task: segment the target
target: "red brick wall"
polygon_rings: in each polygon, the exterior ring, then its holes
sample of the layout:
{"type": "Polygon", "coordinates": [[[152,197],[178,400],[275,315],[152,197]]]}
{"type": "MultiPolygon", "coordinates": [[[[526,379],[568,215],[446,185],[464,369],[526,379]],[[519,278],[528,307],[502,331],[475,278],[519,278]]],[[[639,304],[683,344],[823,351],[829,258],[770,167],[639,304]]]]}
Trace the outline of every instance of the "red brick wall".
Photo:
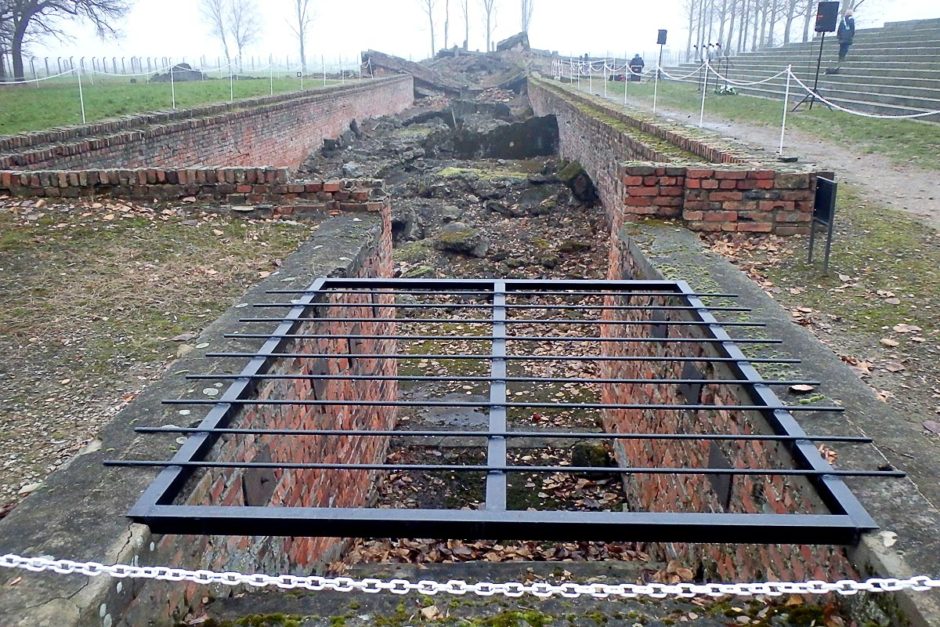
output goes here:
{"type": "Polygon", "coordinates": [[[529,98],[536,115],[556,115],[558,120],[561,157],[579,161],[593,179],[612,226],[619,228],[625,218],[650,217],[681,219],[690,229],[703,231],[773,232],[782,235],[808,232],[815,192],[816,173],[804,167],[783,166],[716,137],[696,135],[677,125],[626,112],[610,102],[573,91],[543,80],[529,80],[529,98]]]}
{"type": "Polygon", "coordinates": [[[816,173],[765,169],[749,169],[731,165],[684,167],[649,164],[643,165],[626,164],[622,168],[625,214],[666,218],[681,218],[690,229],[700,231],[753,232],[787,235],[808,233],[813,211],[816,173]]]}
{"type": "MultiPolygon", "coordinates": [[[[339,557],[343,540],[335,538],[212,536],[165,536],[156,539],[155,551],[147,558],[155,563],[169,563],[183,567],[250,572],[307,574],[339,557]]],[[[209,459],[248,461],[266,459],[281,462],[383,463],[389,438],[331,437],[313,435],[284,437],[258,436],[219,438],[209,459]]],[[[353,507],[365,504],[371,496],[375,473],[337,470],[279,470],[273,472],[274,488],[265,504],[276,506],[353,507]]],[[[397,417],[395,408],[338,406],[245,406],[233,420],[231,427],[252,428],[324,429],[329,428],[394,429],[397,417]]],[[[255,398],[397,400],[398,394],[396,381],[306,380],[270,380],[259,384],[255,398]]],[[[145,624],[158,616],[157,624],[180,620],[200,606],[207,588],[193,584],[182,585],[150,582],[137,591],[122,618],[128,624],[145,624]]],[[[185,489],[187,504],[245,505],[245,483],[250,469],[215,469],[192,477],[185,489]]],[[[394,360],[362,359],[295,359],[280,359],[270,368],[269,373],[314,374],[394,375],[398,369],[394,360]]],[[[280,351],[312,354],[394,352],[394,340],[352,340],[334,338],[291,340],[280,351]]],[[[392,276],[391,212],[387,203],[382,211],[383,225],[381,236],[362,258],[355,276],[368,277],[392,276]]],[[[349,323],[302,322],[295,332],[300,334],[361,335],[394,335],[394,323],[369,322],[349,323]]],[[[360,307],[317,310],[321,317],[345,315],[349,317],[394,317],[393,309],[374,306],[389,303],[389,296],[380,296],[373,302],[365,297],[342,295],[344,301],[364,304],[360,307]]]]}
{"type": "MultiPolygon", "coordinates": [[[[369,179],[303,180],[291,179],[288,168],[256,168],[230,167],[226,168],[191,168],[170,170],[150,168],[111,170],[49,171],[0,171],[0,192],[22,197],[66,198],[92,197],[97,198],[110,197],[143,200],[175,200],[190,197],[200,201],[217,201],[230,205],[263,205],[282,206],[282,213],[355,210],[381,211],[384,194],[381,180],[369,179]]],[[[272,209],[257,209],[260,214],[270,213],[272,209]]]]}
{"type": "MultiPolygon", "coordinates": [[[[826,512],[806,480],[800,477],[765,476],[737,476],[732,480],[730,500],[726,509],[707,475],[661,475],[633,475],[625,478],[625,489],[637,511],[652,511],[758,513],[818,513],[826,512]]],[[[857,575],[840,546],[685,544],[651,543],[646,550],[662,559],[677,559],[695,569],[702,568],[707,577],[724,581],[845,578],[857,575]]],[[[728,410],[706,411],[684,410],[606,410],[604,417],[605,430],[613,432],[767,434],[773,432],[757,412],[728,410]]],[[[625,440],[615,447],[619,462],[625,466],[709,467],[710,442],[690,441],[625,440]]],[[[782,468],[792,467],[789,454],[781,444],[765,442],[730,442],[715,443],[730,466],[782,468]]],[[[603,403],[694,404],[675,385],[628,384],[603,387],[603,403]]],[[[641,355],[697,357],[720,356],[713,347],[697,343],[605,342],[601,344],[610,355],[641,355]]],[[[671,361],[604,361],[601,376],[617,378],[682,378],[683,363],[671,361]]],[[[700,403],[717,405],[754,404],[744,387],[711,384],[702,387],[700,403]]],[[[622,249],[616,268],[611,268],[611,278],[660,279],[639,265],[630,250],[622,249]]],[[[651,324],[601,326],[605,337],[651,337],[651,324]]],[[[713,362],[694,362],[703,378],[724,379],[736,378],[727,366],[713,362]]],[[[605,319],[650,320],[652,310],[605,310],[605,319]]],[[[700,327],[668,326],[669,338],[704,338],[700,327]]],[[[677,300],[637,296],[629,299],[629,305],[680,304],[677,300]]],[[[664,320],[692,320],[685,312],[664,311],[664,320]]]]}
{"type": "Polygon", "coordinates": [[[55,131],[0,138],[0,169],[67,169],[159,167],[183,168],[202,166],[274,166],[297,167],[310,151],[319,147],[324,139],[339,136],[352,121],[400,112],[413,104],[413,88],[410,76],[365,81],[360,84],[317,91],[251,99],[231,104],[215,105],[171,112],[150,114],[55,131]]]}

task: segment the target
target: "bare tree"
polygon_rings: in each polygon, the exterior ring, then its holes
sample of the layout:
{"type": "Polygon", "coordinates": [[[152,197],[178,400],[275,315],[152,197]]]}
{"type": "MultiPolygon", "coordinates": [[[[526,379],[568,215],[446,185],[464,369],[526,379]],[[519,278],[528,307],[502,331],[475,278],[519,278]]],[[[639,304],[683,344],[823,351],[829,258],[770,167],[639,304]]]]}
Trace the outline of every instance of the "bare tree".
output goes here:
{"type": "Polygon", "coordinates": [[[492,38],[492,33],[494,25],[495,11],[496,0],[480,0],[485,16],[486,48],[487,52],[489,52],[491,48],[492,38]]]}
{"type": "Polygon", "coordinates": [[[306,39],[308,28],[314,19],[312,4],[312,0],[292,0],[294,4],[295,14],[292,21],[289,22],[290,26],[298,40],[299,46],[299,52],[302,71],[305,75],[307,71],[306,50],[306,39]]]}
{"type": "Polygon", "coordinates": [[[434,28],[434,11],[437,1],[438,0],[417,0],[422,9],[428,17],[430,33],[431,55],[432,59],[436,53],[435,35],[434,28]]]}
{"type": "Polygon", "coordinates": [[[469,17],[469,0],[461,0],[461,5],[465,23],[465,38],[463,44],[464,51],[469,49],[469,26],[470,22],[469,17]]]}
{"type": "Polygon", "coordinates": [[[230,34],[236,47],[239,71],[242,70],[243,51],[249,45],[257,41],[260,34],[260,28],[257,4],[255,0],[232,0],[229,27],[230,34]]]}
{"type": "Polygon", "coordinates": [[[210,30],[213,35],[218,38],[222,46],[227,65],[231,64],[231,54],[229,46],[227,22],[228,6],[227,0],[200,0],[200,9],[208,24],[210,30]]]}
{"type": "Polygon", "coordinates": [[[685,0],[684,8],[686,12],[688,33],[686,52],[686,61],[690,61],[692,50],[692,42],[695,29],[695,19],[697,12],[699,0],[685,0]]]}
{"type": "Polygon", "coordinates": [[[449,38],[449,0],[444,0],[444,33],[443,31],[444,39],[444,43],[443,48],[446,49],[448,48],[449,38]]]}
{"type": "Polygon", "coordinates": [[[528,33],[530,26],[534,9],[534,0],[521,0],[522,28],[522,32],[528,33]]]}
{"type": "Polygon", "coordinates": [[[19,81],[24,80],[23,45],[25,40],[30,33],[53,35],[63,35],[58,21],[66,19],[85,19],[93,23],[101,36],[115,33],[113,21],[123,16],[129,8],[127,0],[6,0],[3,10],[8,14],[9,28],[11,32],[10,41],[14,78],[19,81]]]}

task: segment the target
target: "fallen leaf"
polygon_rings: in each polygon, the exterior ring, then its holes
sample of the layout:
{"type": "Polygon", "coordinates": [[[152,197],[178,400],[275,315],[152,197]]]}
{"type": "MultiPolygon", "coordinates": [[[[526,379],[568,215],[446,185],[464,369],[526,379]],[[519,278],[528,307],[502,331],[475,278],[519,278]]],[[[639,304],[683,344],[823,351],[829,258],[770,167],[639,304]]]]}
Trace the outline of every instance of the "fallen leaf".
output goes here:
{"type": "Polygon", "coordinates": [[[176,336],[170,339],[171,341],[178,342],[185,342],[196,338],[199,334],[192,332],[188,332],[176,336]]]}
{"type": "Polygon", "coordinates": [[[913,325],[903,324],[904,323],[896,325],[891,329],[898,333],[909,333],[917,331],[921,331],[921,327],[913,325]]]}
{"type": "Polygon", "coordinates": [[[890,347],[896,347],[900,345],[899,341],[889,338],[883,338],[879,341],[883,346],[890,347]]]}
{"type": "Polygon", "coordinates": [[[886,298],[884,302],[891,305],[899,305],[901,301],[897,298],[886,298]]]}
{"type": "Polygon", "coordinates": [[[798,384],[790,386],[789,390],[796,394],[803,394],[811,392],[816,389],[814,386],[805,384],[798,384]]]}
{"type": "Polygon", "coordinates": [[[886,362],[884,368],[888,371],[894,373],[900,372],[905,370],[905,366],[900,363],[896,362],[886,362]]]}
{"type": "Polygon", "coordinates": [[[420,610],[421,614],[425,620],[435,620],[441,617],[442,615],[440,611],[436,605],[431,605],[420,610]]]}
{"type": "Polygon", "coordinates": [[[212,232],[213,235],[221,237],[223,234],[224,236],[224,232],[218,229],[213,229],[212,232]]]}

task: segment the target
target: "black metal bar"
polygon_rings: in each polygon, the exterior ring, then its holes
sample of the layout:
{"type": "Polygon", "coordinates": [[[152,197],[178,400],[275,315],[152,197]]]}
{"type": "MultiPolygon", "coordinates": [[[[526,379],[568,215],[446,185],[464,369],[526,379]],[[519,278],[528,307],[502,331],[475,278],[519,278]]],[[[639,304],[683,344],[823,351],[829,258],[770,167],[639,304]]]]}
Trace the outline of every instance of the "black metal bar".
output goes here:
{"type": "MultiPolygon", "coordinates": [[[[508,310],[517,309],[572,310],[665,310],[688,311],[693,308],[686,306],[641,305],[550,305],[517,304],[505,306],[508,310]]],[[[374,305],[380,308],[423,309],[490,309],[494,306],[489,303],[476,304],[462,303],[439,304],[427,303],[394,303],[374,305]]],[[[338,303],[316,302],[307,306],[321,308],[343,308],[373,306],[365,303],[338,303]]],[[[297,303],[253,303],[252,307],[265,308],[283,308],[294,307],[297,303]]],[[[750,312],[751,308],[718,306],[708,308],[713,311],[744,312],[750,312]]]]}
{"type": "MultiPolygon", "coordinates": [[[[222,336],[229,339],[267,339],[271,337],[279,337],[287,339],[376,339],[430,341],[493,341],[492,336],[409,335],[347,334],[249,334],[229,333],[222,336]]],[[[506,341],[571,342],[588,342],[641,343],[645,342],[656,343],[712,343],[724,341],[711,338],[665,338],[643,337],[583,337],[561,336],[505,336],[506,341]]],[[[732,338],[732,341],[739,343],[782,344],[782,339],[772,339],[732,338]]]]}
{"type": "MultiPolygon", "coordinates": [[[[531,295],[538,296],[542,295],[559,296],[619,296],[623,297],[638,296],[650,296],[683,297],[688,296],[678,291],[636,291],[632,290],[610,291],[572,291],[550,290],[539,291],[535,290],[512,291],[509,295],[531,295]]],[[[472,295],[491,296],[494,292],[485,290],[377,290],[366,289],[356,290],[346,290],[327,289],[319,291],[321,295],[341,294],[370,295],[425,294],[430,295],[472,295]]],[[[265,290],[265,294],[278,294],[287,295],[312,293],[308,290],[284,289],[265,290]]],[[[738,294],[724,293],[698,293],[691,295],[702,298],[739,298],[738,294]]]]}
{"type": "Polygon", "coordinates": [[[707,411],[727,410],[756,411],[783,409],[793,411],[812,411],[843,412],[845,408],[838,406],[824,406],[812,405],[790,406],[780,404],[771,406],[758,404],[753,405],[679,404],[628,404],[533,402],[507,402],[496,405],[487,401],[398,401],[331,399],[302,400],[298,399],[269,399],[265,400],[245,399],[226,401],[211,399],[168,399],[161,402],[171,405],[214,405],[222,403],[245,405],[353,406],[374,407],[451,407],[484,408],[501,407],[514,408],[569,409],[641,409],[707,411]]]}
{"type": "MultiPolygon", "coordinates": [[[[834,477],[822,477],[813,483],[817,492],[832,513],[848,515],[859,530],[877,528],[877,525],[842,480],[834,477]]],[[[788,409],[779,408],[764,413],[764,417],[775,432],[790,435],[805,435],[805,432],[788,409]]],[[[823,459],[816,447],[809,443],[805,444],[798,442],[790,448],[795,464],[819,470],[830,469],[831,465],[823,459]]],[[[714,324],[708,329],[715,337],[724,338],[729,337],[705,305],[694,297],[689,297],[689,304],[700,306],[695,314],[700,320],[714,324]]],[[[770,406],[781,404],[778,397],[768,386],[755,385],[747,388],[752,399],[770,406]]],[[[747,360],[739,360],[732,362],[731,366],[738,375],[759,383],[762,377],[747,360]]],[[[718,349],[724,354],[734,358],[744,356],[740,349],[730,341],[718,349]]],[[[691,286],[681,280],[678,284],[682,291],[692,293],[691,286]]],[[[858,532],[852,542],[858,542],[860,532],[858,532]]]]}
{"type": "Polygon", "coordinates": [[[312,469],[329,470],[376,471],[435,471],[456,472],[547,473],[610,474],[659,474],[682,475],[716,474],[738,476],[818,476],[822,475],[864,477],[868,476],[905,477],[906,473],[901,471],[861,470],[836,470],[753,468],[640,467],[542,466],[507,465],[503,466],[448,464],[343,464],[295,462],[249,462],[195,461],[181,462],[169,460],[104,460],[103,465],[113,467],[177,467],[200,468],[248,468],[294,470],[307,470],[312,469]]]}
{"type": "MultiPolygon", "coordinates": [[[[661,356],[648,355],[642,356],[611,356],[543,355],[507,355],[504,359],[513,361],[666,361],[683,362],[687,361],[698,362],[731,362],[742,361],[754,363],[783,363],[794,364],[801,363],[799,359],[766,358],[749,358],[745,356],[741,359],[726,357],[705,357],[661,356]]],[[[272,358],[365,358],[400,359],[430,359],[453,360],[467,359],[489,361],[493,356],[480,354],[458,354],[454,355],[438,354],[391,354],[365,353],[331,354],[281,353],[268,355],[272,358]]],[[[206,353],[205,357],[234,358],[255,358],[257,353],[222,352],[218,353],[206,353]]]]}
{"type": "MultiPolygon", "coordinates": [[[[508,383],[528,382],[541,383],[635,384],[662,385],[702,384],[731,385],[754,385],[754,382],[743,379],[682,379],[605,378],[525,377],[507,377],[499,379],[508,383]]],[[[457,375],[451,376],[399,375],[397,376],[330,374],[322,375],[264,374],[249,377],[256,380],[369,380],[445,382],[470,381],[490,383],[498,380],[490,376],[457,375]]],[[[222,380],[246,378],[239,374],[188,374],[185,378],[191,380],[222,380]]],[[[822,384],[818,381],[810,380],[761,380],[760,385],[804,385],[817,386],[822,384]]]]}
{"type": "Polygon", "coordinates": [[[461,430],[431,431],[316,429],[225,428],[207,429],[176,427],[135,427],[135,432],[148,434],[209,433],[232,435],[265,435],[308,436],[313,435],[363,437],[474,437],[487,438],[492,437],[538,439],[617,439],[642,440],[734,441],[761,441],[780,442],[807,441],[859,444],[872,443],[872,438],[860,436],[792,436],[782,435],[671,433],[666,434],[646,433],[585,432],[557,431],[477,431],[461,430]]]}
{"type": "Polygon", "coordinates": [[[505,283],[495,280],[493,291],[491,369],[491,376],[494,380],[490,385],[490,402],[488,412],[488,427],[491,433],[487,440],[487,466],[491,469],[487,471],[485,493],[485,509],[489,511],[503,511],[507,509],[507,474],[495,468],[507,465],[507,439],[494,433],[504,432],[508,429],[506,404],[507,386],[504,380],[507,374],[506,351],[506,327],[503,323],[506,318],[506,306],[505,283]]]}
{"type": "MultiPolygon", "coordinates": [[[[629,321],[625,320],[577,319],[506,319],[505,324],[554,324],[577,325],[655,325],[682,326],[702,326],[706,324],[698,321],[642,320],[629,321]]],[[[461,319],[421,318],[368,318],[346,317],[299,317],[298,322],[357,322],[390,323],[451,324],[455,323],[466,324],[490,324],[491,320],[487,318],[461,319]]],[[[283,318],[271,317],[269,318],[239,318],[240,323],[275,323],[283,321],[283,318]]],[[[766,327],[766,323],[752,322],[721,322],[722,326],[741,327],[766,327]]]]}
{"type": "Polygon", "coordinates": [[[285,508],[205,506],[154,506],[138,519],[156,533],[205,534],[207,528],[222,529],[232,535],[306,536],[314,525],[318,535],[344,537],[442,537],[510,540],[567,541],[575,538],[587,541],[646,541],[812,544],[852,544],[860,531],[872,530],[877,527],[858,528],[848,516],[828,514],[761,514],[715,513],[520,511],[489,512],[485,510],[459,510],[459,516],[452,510],[411,509],[285,508]]]}
{"type": "MultiPolygon", "coordinates": [[[[173,501],[177,492],[181,489],[190,473],[182,467],[168,467],[150,484],[129,512],[130,517],[137,517],[157,505],[173,501]]],[[[263,373],[268,364],[269,355],[280,349],[283,340],[271,339],[263,345],[241,371],[245,378],[234,381],[218,400],[225,402],[238,400],[251,391],[253,383],[249,376],[263,373]]],[[[207,453],[215,442],[215,437],[212,433],[191,435],[173,457],[173,461],[190,461],[207,453]]],[[[224,425],[237,405],[218,405],[212,409],[200,423],[199,427],[212,428],[224,425]]],[[[290,318],[302,316],[307,303],[313,301],[313,296],[304,296],[293,310],[285,316],[285,320],[277,327],[276,332],[287,333],[293,331],[295,322],[290,318]]],[[[322,278],[315,281],[310,287],[318,287],[326,283],[327,279],[322,278]]]]}

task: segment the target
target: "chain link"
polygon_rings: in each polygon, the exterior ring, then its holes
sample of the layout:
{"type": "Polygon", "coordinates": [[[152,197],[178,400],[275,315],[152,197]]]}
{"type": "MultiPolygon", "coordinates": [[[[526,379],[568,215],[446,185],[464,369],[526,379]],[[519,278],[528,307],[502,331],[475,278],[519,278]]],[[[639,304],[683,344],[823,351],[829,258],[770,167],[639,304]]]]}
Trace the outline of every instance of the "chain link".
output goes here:
{"type": "Polygon", "coordinates": [[[29,558],[11,554],[0,556],[0,567],[38,572],[50,571],[61,574],[81,574],[89,577],[104,575],[120,578],[147,579],[170,581],[186,581],[202,584],[243,585],[289,589],[303,588],[313,591],[360,592],[372,594],[383,592],[402,595],[412,592],[428,595],[442,593],[454,595],[474,594],[487,597],[497,595],[512,597],[531,595],[542,598],[557,596],[572,598],[587,596],[598,598],[618,597],[623,598],[649,597],[653,598],[709,596],[779,596],[787,594],[822,594],[835,593],[848,596],[863,592],[894,592],[902,590],[925,591],[940,589],[940,580],[923,575],[904,579],[892,578],[873,578],[865,581],[843,580],[835,581],[724,583],[635,584],[573,583],[554,584],[543,582],[526,583],[516,582],[499,583],[487,582],[470,583],[460,580],[451,580],[444,583],[426,580],[415,583],[402,579],[381,580],[374,578],[355,579],[347,577],[337,577],[249,574],[203,570],[189,570],[165,567],[142,567],[119,564],[113,565],[38,557],[29,558]]]}

